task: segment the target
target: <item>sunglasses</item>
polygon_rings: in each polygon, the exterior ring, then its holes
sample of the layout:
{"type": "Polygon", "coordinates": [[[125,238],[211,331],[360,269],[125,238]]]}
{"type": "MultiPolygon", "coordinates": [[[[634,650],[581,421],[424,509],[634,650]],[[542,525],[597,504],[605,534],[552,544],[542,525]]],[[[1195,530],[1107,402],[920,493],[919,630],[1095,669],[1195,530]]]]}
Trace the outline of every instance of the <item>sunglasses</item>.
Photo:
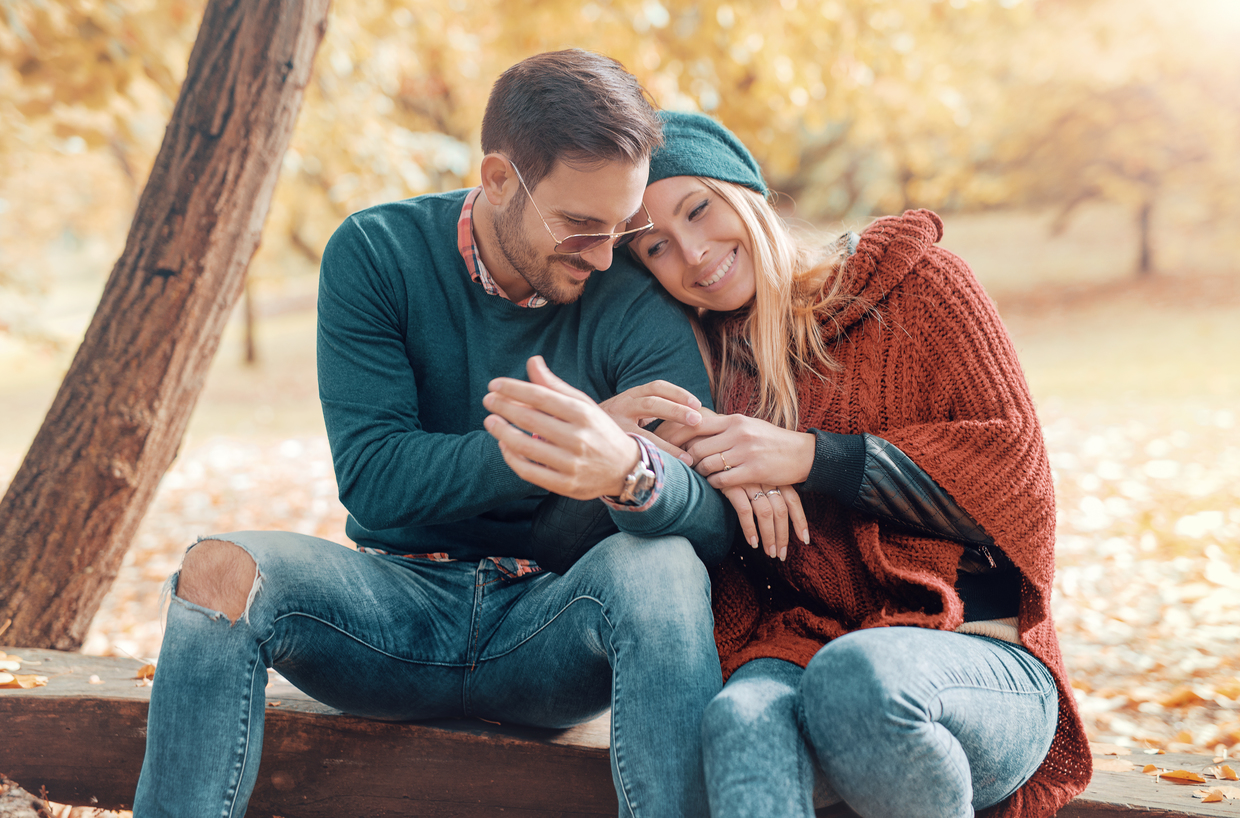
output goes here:
{"type": "Polygon", "coordinates": [[[652,229],[654,225],[643,202],[642,211],[646,215],[647,225],[630,230],[614,233],[573,234],[562,240],[558,239],[542,215],[515,163],[508,159],[522,186],[552,239],[556,242],[554,249],[556,253],[568,255],[580,254],[599,246],[608,241],[615,240],[615,248],[623,248],[652,229]]]}

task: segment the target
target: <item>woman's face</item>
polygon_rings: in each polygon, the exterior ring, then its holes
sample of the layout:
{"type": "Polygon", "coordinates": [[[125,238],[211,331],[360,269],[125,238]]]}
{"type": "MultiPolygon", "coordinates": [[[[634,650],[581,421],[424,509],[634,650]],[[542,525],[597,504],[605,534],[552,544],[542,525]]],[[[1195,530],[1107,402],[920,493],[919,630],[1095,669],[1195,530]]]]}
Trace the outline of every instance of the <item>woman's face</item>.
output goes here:
{"type": "Polygon", "coordinates": [[[754,298],[756,287],[749,235],[741,218],[729,204],[695,177],[679,176],[661,180],[645,188],[644,202],[655,227],[633,244],[636,257],[646,266],[673,297],[686,304],[714,311],[732,311],[744,306],[754,298]]]}

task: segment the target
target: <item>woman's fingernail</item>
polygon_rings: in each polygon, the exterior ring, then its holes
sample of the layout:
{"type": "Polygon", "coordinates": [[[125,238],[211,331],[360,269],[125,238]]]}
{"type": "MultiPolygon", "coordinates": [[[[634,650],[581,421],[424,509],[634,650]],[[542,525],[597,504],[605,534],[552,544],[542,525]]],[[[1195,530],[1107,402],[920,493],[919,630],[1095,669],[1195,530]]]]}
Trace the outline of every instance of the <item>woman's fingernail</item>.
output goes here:
{"type": "Polygon", "coordinates": [[[808,529],[804,529],[801,533],[801,539],[807,546],[810,542],[810,535],[808,529]]]}
{"type": "Polygon", "coordinates": [[[696,412],[687,413],[686,420],[686,424],[692,426],[697,425],[701,422],[702,418],[700,414],[696,412]]]}
{"type": "Polygon", "coordinates": [[[752,548],[757,548],[759,544],[758,538],[756,535],[749,538],[748,541],[752,548]]]}
{"type": "Polygon", "coordinates": [[[685,463],[687,466],[692,467],[693,465],[693,460],[691,456],[687,454],[681,454],[678,459],[685,463]]]}
{"type": "Polygon", "coordinates": [[[787,547],[781,548],[779,552],[779,559],[782,561],[786,561],[787,547]]]}

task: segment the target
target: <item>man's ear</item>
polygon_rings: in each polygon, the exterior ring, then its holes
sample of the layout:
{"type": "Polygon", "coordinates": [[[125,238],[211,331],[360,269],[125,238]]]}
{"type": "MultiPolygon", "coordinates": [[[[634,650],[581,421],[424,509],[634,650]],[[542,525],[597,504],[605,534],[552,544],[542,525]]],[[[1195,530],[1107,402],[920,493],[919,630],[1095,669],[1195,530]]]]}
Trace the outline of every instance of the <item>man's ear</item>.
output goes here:
{"type": "Polygon", "coordinates": [[[517,193],[520,186],[520,182],[513,171],[512,166],[502,155],[491,153],[484,156],[481,165],[481,182],[484,194],[491,205],[498,207],[505,205],[512,196],[517,193]]]}

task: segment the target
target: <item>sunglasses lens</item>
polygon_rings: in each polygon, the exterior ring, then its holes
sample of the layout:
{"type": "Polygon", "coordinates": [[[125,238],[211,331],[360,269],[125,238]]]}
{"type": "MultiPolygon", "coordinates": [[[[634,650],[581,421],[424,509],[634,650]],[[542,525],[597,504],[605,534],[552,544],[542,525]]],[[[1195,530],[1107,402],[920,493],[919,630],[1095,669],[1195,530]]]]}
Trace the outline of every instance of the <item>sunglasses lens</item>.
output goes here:
{"type": "Polygon", "coordinates": [[[562,254],[580,254],[600,245],[609,240],[610,236],[605,234],[601,236],[591,235],[574,235],[557,244],[556,251],[562,254]]]}

